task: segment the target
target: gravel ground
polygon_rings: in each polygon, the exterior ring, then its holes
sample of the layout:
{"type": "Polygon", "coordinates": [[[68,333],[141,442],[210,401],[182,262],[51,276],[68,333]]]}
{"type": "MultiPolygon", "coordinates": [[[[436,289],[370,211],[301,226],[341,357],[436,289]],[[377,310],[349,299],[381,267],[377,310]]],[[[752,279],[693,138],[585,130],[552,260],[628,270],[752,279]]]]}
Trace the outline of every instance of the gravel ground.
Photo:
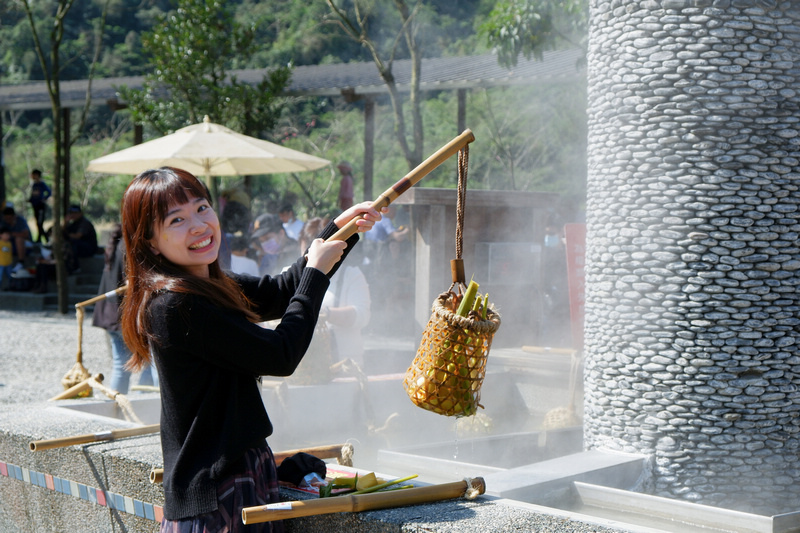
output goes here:
{"type": "MultiPolygon", "coordinates": [[[[0,311],[0,404],[28,403],[46,400],[65,390],[60,381],[76,363],[78,348],[78,324],[74,313],[63,315],[53,312],[0,311]]],[[[110,382],[111,364],[110,345],[105,331],[91,325],[91,313],[87,313],[83,323],[82,364],[91,374],[102,373],[105,377],[105,383],[110,382]]],[[[132,383],[137,383],[137,379],[133,378],[132,383]]]]}

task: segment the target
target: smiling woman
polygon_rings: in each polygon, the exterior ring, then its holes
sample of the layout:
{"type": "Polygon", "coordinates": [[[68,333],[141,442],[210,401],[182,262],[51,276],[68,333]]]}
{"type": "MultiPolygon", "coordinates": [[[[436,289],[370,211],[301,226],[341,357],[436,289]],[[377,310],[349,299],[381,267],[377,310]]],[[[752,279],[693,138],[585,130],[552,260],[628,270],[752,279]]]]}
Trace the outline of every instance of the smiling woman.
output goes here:
{"type": "MultiPolygon", "coordinates": [[[[303,256],[279,276],[262,278],[223,272],[217,258],[221,238],[220,225],[205,187],[191,173],[171,167],[142,172],[129,184],[122,201],[123,234],[128,255],[126,259],[128,288],[123,304],[122,326],[124,338],[133,353],[129,366],[136,369],[154,360],[159,373],[161,394],[161,441],[164,469],[165,508],[161,531],[241,531],[241,508],[278,502],[278,481],[273,456],[265,440],[273,431],[255,375],[289,376],[296,369],[309,345],[329,280],[358,238],[356,233],[346,240],[325,240],[354,220],[359,232],[368,231],[381,216],[368,202],[349,208],[320,232],[303,256]],[[275,330],[262,328],[255,322],[281,319],[275,330]]],[[[247,531],[283,531],[279,523],[270,523],[247,531]]]]}
{"type": "Polygon", "coordinates": [[[154,225],[153,231],[154,235],[150,242],[151,248],[154,254],[163,256],[176,265],[184,268],[188,272],[198,277],[209,278],[208,266],[216,260],[219,252],[221,235],[219,219],[206,198],[200,198],[191,198],[186,202],[172,207],[161,224],[154,225]]]}

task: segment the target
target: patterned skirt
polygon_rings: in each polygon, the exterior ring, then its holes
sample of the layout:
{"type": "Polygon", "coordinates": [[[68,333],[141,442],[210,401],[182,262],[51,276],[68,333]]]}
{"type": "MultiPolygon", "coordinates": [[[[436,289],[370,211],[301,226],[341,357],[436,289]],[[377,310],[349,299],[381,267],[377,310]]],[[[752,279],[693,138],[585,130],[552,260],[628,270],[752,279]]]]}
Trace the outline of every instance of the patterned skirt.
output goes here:
{"type": "Polygon", "coordinates": [[[243,460],[244,468],[220,481],[217,487],[218,509],[212,512],[181,520],[162,520],[160,533],[284,533],[282,522],[277,521],[248,525],[242,523],[242,508],[279,502],[278,479],[273,454],[266,444],[262,447],[249,449],[245,453],[243,460]]]}

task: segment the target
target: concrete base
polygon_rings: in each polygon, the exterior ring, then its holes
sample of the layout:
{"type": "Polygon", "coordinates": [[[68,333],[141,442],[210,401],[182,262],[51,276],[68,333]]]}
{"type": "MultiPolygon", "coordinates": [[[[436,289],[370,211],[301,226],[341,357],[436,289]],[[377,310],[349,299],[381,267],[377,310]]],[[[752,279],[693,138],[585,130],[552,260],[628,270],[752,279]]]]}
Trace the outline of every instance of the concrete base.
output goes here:
{"type": "Polygon", "coordinates": [[[631,490],[639,483],[644,474],[648,457],[644,455],[613,453],[594,450],[565,456],[486,475],[487,493],[504,498],[564,508],[564,503],[574,499],[573,482],[578,481],[597,484],[607,487],[631,490]]]}
{"type": "MultiPolygon", "coordinates": [[[[28,448],[31,441],[94,433],[132,426],[128,423],[55,408],[54,403],[42,402],[37,404],[4,406],[0,411],[0,531],[73,531],[105,533],[118,531],[137,532],[157,532],[164,494],[161,485],[149,483],[149,471],[154,466],[161,466],[160,446],[158,434],[33,452],[28,448]]],[[[472,501],[459,499],[416,506],[358,513],[341,513],[288,520],[284,523],[288,532],[316,533],[357,532],[362,533],[416,531],[441,532],[508,532],[529,531],[594,532],[635,531],[629,527],[617,528],[615,522],[587,517],[573,513],[484,496],[472,501]]],[[[281,489],[284,500],[304,499],[311,496],[297,491],[281,489]]],[[[487,479],[490,494],[505,490],[487,479]]],[[[358,467],[358,449],[355,449],[355,462],[358,467]]]]}

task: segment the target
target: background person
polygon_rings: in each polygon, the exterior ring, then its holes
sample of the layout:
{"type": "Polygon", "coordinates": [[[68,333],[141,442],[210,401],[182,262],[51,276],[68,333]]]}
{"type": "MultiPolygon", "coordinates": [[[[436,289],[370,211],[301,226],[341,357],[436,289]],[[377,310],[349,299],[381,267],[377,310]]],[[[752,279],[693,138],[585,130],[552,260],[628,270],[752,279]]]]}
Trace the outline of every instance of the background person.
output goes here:
{"type": "Polygon", "coordinates": [[[91,257],[96,254],[98,249],[97,234],[94,226],[83,214],[81,206],[74,204],[69,207],[65,218],[66,224],[63,231],[65,240],[71,248],[72,256],[71,261],[70,270],[74,271],[79,268],[79,259],[91,257]]]}
{"type": "Polygon", "coordinates": [[[280,210],[278,214],[287,237],[293,241],[297,242],[303,229],[304,222],[296,217],[292,204],[285,204],[280,210]]]}
{"type": "MultiPolygon", "coordinates": [[[[332,335],[334,362],[346,359],[351,359],[364,369],[364,352],[362,331],[369,323],[371,315],[371,300],[369,286],[363,273],[355,261],[361,256],[357,248],[349,257],[350,264],[343,265],[338,274],[333,278],[324,298],[320,319],[325,321],[332,335]]],[[[301,251],[307,248],[306,243],[310,243],[323,227],[323,218],[313,218],[307,222],[301,237],[301,251]]]]}
{"type": "Polygon", "coordinates": [[[0,224],[0,289],[5,290],[9,287],[11,279],[11,274],[14,261],[13,251],[10,228],[4,224],[0,224]]]}
{"type": "Polygon", "coordinates": [[[10,231],[11,235],[12,251],[15,263],[13,270],[15,271],[22,268],[26,255],[26,244],[30,239],[31,234],[26,220],[15,212],[14,208],[10,206],[6,206],[3,210],[3,221],[10,231]]]}
{"type": "Polygon", "coordinates": [[[339,207],[342,211],[353,205],[354,201],[354,180],[352,174],[353,169],[350,163],[346,161],[342,161],[337,167],[342,176],[341,178],[338,199],[339,207]]]}
{"type": "MultiPolygon", "coordinates": [[[[206,190],[195,176],[178,169],[164,168],[141,173],[130,183],[123,197],[122,216],[129,284],[123,304],[122,327],[125,340],[133,353],[131,368],[146,366],[153,358],[158,368],[162,400],[161,427],[165,504],[161,531],[241,531],[241,508],[279,501],[277,474],[274,459],[265,439],[273,432],[255,377],[261,375],[288,376],[296,369],[309,344],[329,280],[358,238],[355,234],[346,241],[323,241],[361,213],[365,215],[356,222],[359,232],[368,231],[381,215],[365,202],[339,215],[287,271],[275,277],[256,277],[222,273],[217,260],[221,230],[206,190]],[[281,318],[275,330],[260,327],[257,322],[281,318]]],[[[268,522],[247,531],[283,531],[281,522],[268,522]]]]}
{"type": "Polygon", "coordinates": [[[32,207],[37,228],[37,237],[35,241],[38,244],[43,238],[45,243],[48,242],[48,236],[44,228],[44,224],[47,208],[47,200],[51,197],[52,193],[51,189],[42,179],[42,172],[38,169],[33,169],[30,174],[31,182],[31,188],[28,200],[32,207]]]}
{"type": "MultiPolygon", "coordinates": [[[[119,297],[115,296],[106,298],[95,303],[93,312],[92,325],[106,330],[111,344],[112,368],[110,388],[124,394],[128,394],[131,374],[125,366],[132,355],[124,341],[120,326],[120,305],[124,294],[119,297]]],[[[105,249],[104,260],[104,268],[97,294],[105,294],[125,285],[124,264],[124,246],[120,224],[116,224],[110,233],[105,249]]],[[[143,369],[139,378],[139,386],[158,386],[158,380],[156,368],[151,364],[143,369]]]]}
{"type": "Polygon", "coordinates": [[[258,263],[253,259],[248,257],[249,247],[248,239],[240,235],[235,235],[229,240],[231,248],[231,261],[230,270],[235,273],[240,274],[248,274],[254,276],[259,276],[259,270],[258,263]]]}

